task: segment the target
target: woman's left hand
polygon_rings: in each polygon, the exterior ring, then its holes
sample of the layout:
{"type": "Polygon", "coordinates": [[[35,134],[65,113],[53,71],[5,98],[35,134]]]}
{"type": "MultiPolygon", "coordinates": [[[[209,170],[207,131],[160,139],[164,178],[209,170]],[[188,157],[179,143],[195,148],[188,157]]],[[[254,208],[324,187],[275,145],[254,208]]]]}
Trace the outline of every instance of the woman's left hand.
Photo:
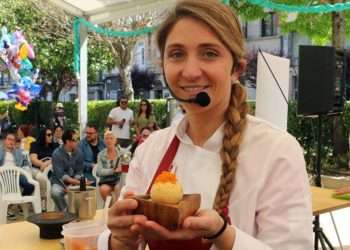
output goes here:
{"type": "Polygon", "coordinates": [[[185,219],[181,228],[171,231],[153,221],[148,220],[146,221],[139,221],[135,220],[134,229],[138,231],[145,239],[164,240],[187,240],[196,238],[201,237],[206,237],[211,236],[218,232],[222,226],[223,226],[224,222],[220,215],[214,210],[199,210],[195,216],[191,216],[185,219]]]}

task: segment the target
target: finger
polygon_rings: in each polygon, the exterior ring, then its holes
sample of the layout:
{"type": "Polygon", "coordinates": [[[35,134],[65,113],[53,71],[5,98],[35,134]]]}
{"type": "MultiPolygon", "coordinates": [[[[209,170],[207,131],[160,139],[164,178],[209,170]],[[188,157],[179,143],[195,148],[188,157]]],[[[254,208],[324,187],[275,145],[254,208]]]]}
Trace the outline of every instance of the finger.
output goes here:
{"type": "Polygon", "coordinates": [[[146,221],[147,219],[145,216],[141,215],[125,215],[123,216],[119,216],[109,217],[108,223],[108,227],[112,230],[117,230],[123,228],[123,229],[128,228],[135,224],[135,220],[140,221],[146,221]]]}
{"type": "Polygon", "coordinates": [[[121,215],[127,213],[125,212],[131,211],[137,208],[138,204],[136,200],[132,199],[123,199],[125,200],[120,200],[114,203],[112,207],[109,210],[109,216],[121,215]]]}
{"type": "Polygon", "coordinates": [[[126,191],[124,194],[123,198],[125,198],[123,199],[129,198],[134,196],[134,193],[131,191],[126,191]]]}
{"type": "Polygon", "coordinates": [[[208,220],[202,219],[204,218],[196,217],[187,217],[183,223],[183,227],[187,229],[198,230],[208,230],[209,223],[208,220]]]}

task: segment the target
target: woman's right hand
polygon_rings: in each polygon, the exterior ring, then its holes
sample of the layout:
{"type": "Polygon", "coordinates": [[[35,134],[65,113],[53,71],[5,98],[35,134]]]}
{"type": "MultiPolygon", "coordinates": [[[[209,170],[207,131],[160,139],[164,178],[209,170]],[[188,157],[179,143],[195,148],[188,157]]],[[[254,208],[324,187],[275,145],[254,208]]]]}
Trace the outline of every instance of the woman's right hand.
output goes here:
{"type": "Polygon", "coordinates": [[[124,200],[119,200],[113,204],[113,206],[109,209],[108,226],[111,232],[110,245],[110,250],[121,250],[119,249],[132,250],[137,249],[139,244],[142,240],[135,224],[135,219],[138,221],[147,221],[146,217],[142,215],[132,215],[132,211],[137,208],[137,201],[131,198],[134,194],[131,192],[127,192],[124,196],[124,200]]]}

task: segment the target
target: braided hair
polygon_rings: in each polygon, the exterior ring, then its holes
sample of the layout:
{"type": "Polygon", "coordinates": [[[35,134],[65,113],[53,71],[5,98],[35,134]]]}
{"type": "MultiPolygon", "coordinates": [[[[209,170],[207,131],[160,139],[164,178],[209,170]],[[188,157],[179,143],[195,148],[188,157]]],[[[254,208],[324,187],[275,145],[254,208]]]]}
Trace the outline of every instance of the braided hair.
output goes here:
{"type": "MultiPolygon", "coordinates": [[[[231,53],[234,63],[231,74],[240,69],[240,63],[244,57],[244,44],[243,37],[238,18],[229,7],[223,4],[218,0],[183,0],[178,3],[159,28],[156,39],[158,47],[160,51],[162,59],[164,58],[165,45],[168,36],[175,24],[184,17],[190,17],[200,21],[209,26],[231,53]]],[[[214,202],[214,209],[220,213],[228,206],[230,195],[233,189],[235,176],[238,163],[239,148],[243,138],[247,122],[246,116],[248,112],[248,106],[246,100],[246,93],[244,87],[238,82],[232,83],[230,102],[225,114],[225,119],[223,143],[220,153],[222,164],[222,171],[219,185],[214,202]]]]}

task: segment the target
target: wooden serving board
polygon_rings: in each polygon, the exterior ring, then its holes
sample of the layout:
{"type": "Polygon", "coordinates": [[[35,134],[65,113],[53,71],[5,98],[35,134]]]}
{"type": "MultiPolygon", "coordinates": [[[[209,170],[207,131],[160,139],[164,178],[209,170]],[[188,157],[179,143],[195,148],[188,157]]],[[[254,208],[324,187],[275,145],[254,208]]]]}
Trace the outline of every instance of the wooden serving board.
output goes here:
{"type": "Polygon", "coordinates": [[[145,215],[148,219],[156,222],[170,230],[174,230],[178,228],[183,222],[185,218],[189,216],[194,215],[200,206],[201,200],[200,194],[185,194],[180,202],[176,205],[163,203],[153,202],[150,197],[150,195],[144,195],[132,197],[138,201],[138,207],[135,209],[134,214],[141,214],[145,215]]]}

